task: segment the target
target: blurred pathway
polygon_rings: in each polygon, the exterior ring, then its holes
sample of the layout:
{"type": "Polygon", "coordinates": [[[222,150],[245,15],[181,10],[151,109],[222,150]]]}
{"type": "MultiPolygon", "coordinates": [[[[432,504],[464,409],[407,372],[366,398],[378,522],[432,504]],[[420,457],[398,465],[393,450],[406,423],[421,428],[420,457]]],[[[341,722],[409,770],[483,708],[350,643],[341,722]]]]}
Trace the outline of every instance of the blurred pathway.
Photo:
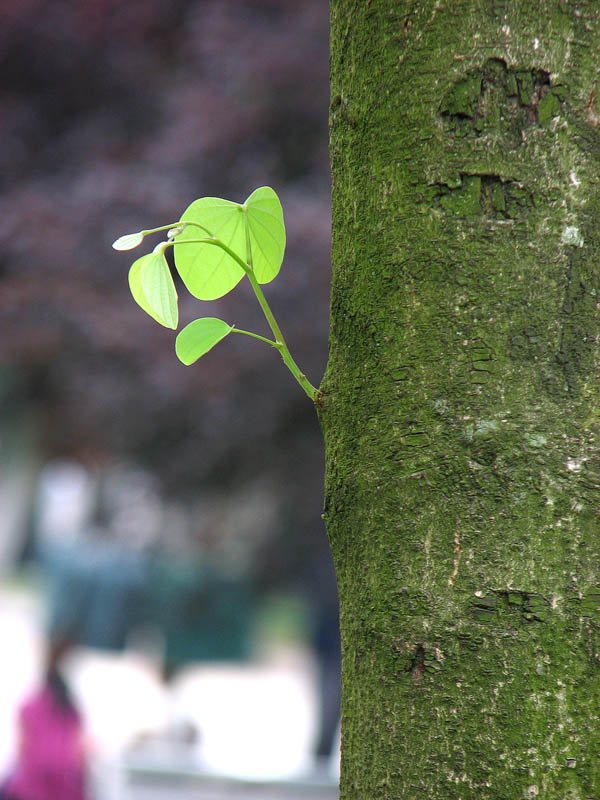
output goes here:
{"type": "Polygon", "coordinates": [[[286,784],[239,784],[224,782],[207,781],[209,782],[192,782],[176,784],[145,783],[141,782],[132,785],[128,795],[129,800],[334,800],[339,796],[336,789],[315,788],[311,789],[300,785],[286,784]]]}

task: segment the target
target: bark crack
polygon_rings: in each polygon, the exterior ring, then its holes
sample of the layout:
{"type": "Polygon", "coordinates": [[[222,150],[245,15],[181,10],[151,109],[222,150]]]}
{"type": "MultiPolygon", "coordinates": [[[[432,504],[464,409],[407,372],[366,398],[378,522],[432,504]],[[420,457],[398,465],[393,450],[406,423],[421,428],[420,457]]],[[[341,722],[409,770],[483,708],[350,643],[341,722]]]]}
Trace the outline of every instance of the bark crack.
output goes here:
{"type": "Polygon", "coordinates": [[[414,680],[419,680],[424,677],[425,669],[425,651],[422,645],[418,645],[414,655],[409,669],[410,675],[414,680]]]}

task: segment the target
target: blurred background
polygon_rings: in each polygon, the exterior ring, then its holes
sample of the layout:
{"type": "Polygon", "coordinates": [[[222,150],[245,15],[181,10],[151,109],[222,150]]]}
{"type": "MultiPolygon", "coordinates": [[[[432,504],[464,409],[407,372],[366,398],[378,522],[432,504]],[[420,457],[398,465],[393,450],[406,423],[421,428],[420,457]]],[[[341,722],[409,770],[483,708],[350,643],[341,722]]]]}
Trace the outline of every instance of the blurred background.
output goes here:
{"type": "MultiPolygon", "coordinates": [[[[330,218],[327,122],[328,94],[328,4],[320,0],[14,0],[0,4],[0,510],[0,786],[19,762],[24,728],[31,719],[19,709],[35,701],[48,673],[64,678],[81,722],[90,781],[85,800],[174,797],[335,797],[339,674],[336,590],[322,519],[323,446],[313,407],[271,348],[247,337],[230,337],[192,367],[184,367],[174,355],[174,333],[156,324],[134,304],[127,287],[128,265],[156,242],[133,253],[116,253],[109,245],[122,234],[174,222],[193,199],[210,194],[241,202],[259,185],[271,185],[282,199],[289,243],[281,273],[265,291],[297,362],[316,386],[321,381],[327,354],[330,218]]],[[[181,326],[199,316],[215,316],[262,335],[269,333],[255,298],[245,282],[225,298],[207,304],[190,297],[177,277],[181,326]]]]}

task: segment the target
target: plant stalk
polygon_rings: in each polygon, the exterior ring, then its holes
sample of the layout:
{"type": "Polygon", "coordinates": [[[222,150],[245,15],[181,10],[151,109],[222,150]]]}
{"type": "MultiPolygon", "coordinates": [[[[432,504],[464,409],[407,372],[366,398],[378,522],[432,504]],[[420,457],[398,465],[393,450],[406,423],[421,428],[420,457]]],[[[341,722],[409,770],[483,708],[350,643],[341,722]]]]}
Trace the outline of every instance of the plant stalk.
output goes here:
{"type": "Polygon", "coordinates": [[[168,242],[164,246],[173,246],[178,244],[195,243],[209,244],[219,247],[235,260],[247,275],[266,319],[275,337],[275,343],[266,340],[278,349],[284,362],[294,377],[308,396],[315,402],[319,395],[319,390],[310,383],[293,359],[280,329],[256,278],[251,265],[244,262],[239,256],[220,240],[215,237],[203,239],[190,239],[168,242]]]}
{"type": "Polygon", "coordinates": [[[280,353],[283,360],[287,367],[309,397],[315,402],[319,394],[318,389],[313,386],[302,372],[293,359],[280,329],[256,278],[253,271],[249,271],[247,275],[263,312],[279,346],[280,353]]]}

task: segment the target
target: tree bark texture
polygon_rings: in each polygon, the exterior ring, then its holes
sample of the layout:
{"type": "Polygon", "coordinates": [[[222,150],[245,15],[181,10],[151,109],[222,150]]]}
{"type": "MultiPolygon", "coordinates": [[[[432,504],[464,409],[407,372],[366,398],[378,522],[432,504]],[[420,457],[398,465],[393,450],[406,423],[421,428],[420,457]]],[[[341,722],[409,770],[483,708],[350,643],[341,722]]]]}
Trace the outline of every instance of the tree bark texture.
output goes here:
{"type": "Polygon", "coordinates": [[[342,770],[342,800],[518,800],[598,800],[600,796],[600,397],[598,384],[600,273],[600,4],[547,0],[332,0],[331,151],[333,179],[333,272],[330,356],[319,410],[327,451],[325,515],[338,576],[343,647],[342,770]]]}

